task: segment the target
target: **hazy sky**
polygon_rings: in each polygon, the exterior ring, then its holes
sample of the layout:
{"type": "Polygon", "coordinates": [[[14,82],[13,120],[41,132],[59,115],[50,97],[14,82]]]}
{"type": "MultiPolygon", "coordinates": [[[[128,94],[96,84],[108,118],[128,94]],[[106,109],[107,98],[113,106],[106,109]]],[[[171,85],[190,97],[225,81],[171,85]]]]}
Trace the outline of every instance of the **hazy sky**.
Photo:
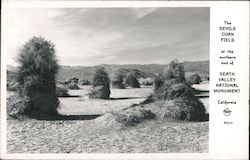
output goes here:
{"type": "Polygon", "coordinates": [[[56,53],[61,65],[85,65],[108,64],[129,64],[134,63],[139,64],[158,63],[165,64],[177,57],[180,61],[193,60],[209,60],[209,8],[115,8],[77,9],[66,9],[9,9],[7,15],[7,21],[6,25],[8,29],[6,33],[7,38],[8,64],[15,64],[14,58],[17,54],[20,47],[34,35],[41,35],[46,39],[52,41],[56,46],[56,53]]]}

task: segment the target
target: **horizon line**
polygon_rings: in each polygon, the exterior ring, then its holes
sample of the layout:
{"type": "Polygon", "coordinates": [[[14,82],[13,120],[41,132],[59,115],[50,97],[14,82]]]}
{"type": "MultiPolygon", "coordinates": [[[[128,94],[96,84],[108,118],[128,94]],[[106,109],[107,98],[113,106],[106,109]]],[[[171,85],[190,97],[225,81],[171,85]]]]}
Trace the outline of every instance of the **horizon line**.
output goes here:
{"type": "MultiPolygon", "coordinates": [[[[141,63],[123,63],[119,64],[109,63],[111,64],[104,63],[100,64],[86,65],[82,64],[84,65],[65,65],[63,64],[58,66],[74,67],[78,67],[82,66],[87,67],[91,67],[105,65],[168,65],[171,61],[168,63],[143,63],[145,64],[141,63]]],[[[188,60],[186,61],[179,61],[180,63],[189,62],[198,62],[211,61],[209,60],[188,60]]],[[[18,67],[18,65],[8,64],[6,64],[7,66],[10,65],[8,66],[18,67]]]]}

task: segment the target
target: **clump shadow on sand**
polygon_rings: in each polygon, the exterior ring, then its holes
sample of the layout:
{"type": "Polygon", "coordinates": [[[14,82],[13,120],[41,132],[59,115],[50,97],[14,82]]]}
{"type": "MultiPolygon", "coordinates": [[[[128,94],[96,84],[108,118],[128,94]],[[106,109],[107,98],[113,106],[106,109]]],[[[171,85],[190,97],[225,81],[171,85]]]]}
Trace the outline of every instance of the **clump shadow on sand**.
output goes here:
{"type": "Polygon", "coordinates": [[[137,99],[146,98],[144,97],[121,97],[117,98],[110,98],[107,100],[126,100],[133,99],[137,99]]]}
{"type": "MultiPolygon", "coordinates": [[[[131,123],[131,126],[135,126],[138,123],[140,123],[145,120],[150,120],[159,118],[155,115],[164,114],[164,110],[162,110],[162,107],[158,108],[158,102],[154,103],[155,102],[151,98],[147,98],[143,101],[137,104],[133,104],[125,108],[122,108],[120,111],[116,112],[108,112],[104,114],[96,114],[76,115],[64,115],[60,114],[53,116],[38,116],[33,119],[50,121],[65,120],[63,121],[70,120],[93,120],[101,116],[108,117],[107,120],[103,119],[105,121],[106,121],[111,117],[115,117],[111,119],[115,119],[118,123],[125,123],[121,125],[129,126],[127,121],[134,121],[135,123],[136,124],[131,123]],[[139,111],[139,113],[146,113],[146,112],[151,114],[148,119],[148,115],[143,115],[143,114],[138,116],[138,112],[136,111],[139,111]],[[152,109],[155,112],[151,112],[152,109]],[[123,120],[120,120],[122,116],[123,120]]],[[[203,98],[207,98],[210,96],[207,94],[210,91],[206,90],[195,89],[196,97],[201,99],[203,98]]],[[[109,100],[111,101],[116,100],[120,100],[139,99],[144,98],[146,97],[110,97],[109,99],[105,99],[105,100],[109,100]]],[[[61,98],[70,98],[83,97],[80,95],[70,95],[66,96],[61,98]]],[[[207,119],[206,117],[204,121],[208,121],[209,119],[209,114],[207,114],[207,119]]],[[[166,105],[166,103],[165,102],[161,102],[160,101],[161,105],[166,105]]],[[[162,118],[166,115],[161,115],[162,118]]]]}
{"type": "Polygon", "coordinates": [[[90,120],[95,119],[103,115],[98,114],[95,114],[93,115],[59,115],[52,117],[38,117],[34,119],[40,120],[55,121],[62,120],[66,121],[64,120],[90,120]]]}

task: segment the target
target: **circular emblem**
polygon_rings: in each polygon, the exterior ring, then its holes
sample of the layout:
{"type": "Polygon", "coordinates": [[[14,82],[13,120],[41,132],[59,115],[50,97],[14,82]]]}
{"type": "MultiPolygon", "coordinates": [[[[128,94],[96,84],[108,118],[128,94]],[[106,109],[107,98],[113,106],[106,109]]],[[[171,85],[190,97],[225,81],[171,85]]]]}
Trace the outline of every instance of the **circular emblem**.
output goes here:
{"type": "Polygon", "coordinates": [[[223,110],[223,114],[226,116],[229,116],[231,113],[232,112],[231,109],[227,108],[223,110]]]}

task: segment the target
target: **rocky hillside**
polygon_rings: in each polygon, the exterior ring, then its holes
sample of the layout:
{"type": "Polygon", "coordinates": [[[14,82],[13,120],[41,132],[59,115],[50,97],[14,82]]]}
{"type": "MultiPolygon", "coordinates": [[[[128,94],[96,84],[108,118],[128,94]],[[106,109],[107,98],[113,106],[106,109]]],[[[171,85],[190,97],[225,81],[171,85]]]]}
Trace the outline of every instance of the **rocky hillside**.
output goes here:
{"type": "MultiPolygon", "coordinates": [[[[163,72],[163,70],[167,68],[167,64],[161,65],[163,64],[143,64],[145,65],[137,64],[116,65],[110,64],[112,65],[103,64],[105,65],[102,65],[108,73],[110,75],[111,75],[119,70],[120,71],[124,74],[125,74],[130,71],[131,71],[135,72],[138,77],[146,78],[149,77],[153,78],[163,72]]],[[[59,73],[57,77],[59,81],[64,81],[72,77],[75,77],[81,79],[87,79],[91,80],[92,79],[96,69],[99,66],[61,66],[59,73]]],[[[186,73],[187,77],[188,76],[192,74],[197,73],[205,77],[209,77],[209,61],[187,61],[183,63],[186,73]]],[[[11,73],[11,77],[12,77],[14,72],[16,72],[16,67],[9,65],[7,66],[8,72],[9,73],[11,73]]]]}

